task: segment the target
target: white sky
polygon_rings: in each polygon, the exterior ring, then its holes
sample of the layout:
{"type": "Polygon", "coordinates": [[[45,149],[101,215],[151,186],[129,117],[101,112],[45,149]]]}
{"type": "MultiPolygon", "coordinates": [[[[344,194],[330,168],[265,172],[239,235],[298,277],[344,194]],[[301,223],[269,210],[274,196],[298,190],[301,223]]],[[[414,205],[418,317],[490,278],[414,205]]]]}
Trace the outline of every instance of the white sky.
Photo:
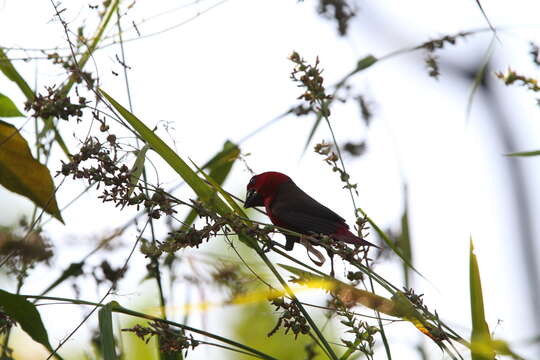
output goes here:
{"type": "MultiPolygon", "coordinates": [[[[468,236],[473,235],[483,283],[487,319],[497,338],[509,340],[521,354],[533,354],[531,347],[519,346],[535,335],[528,300],[521,281],[524,277],[521,257],[508,178],[500,164],[503,149],[496,141],[484,98],[476,98],[468,125],[465,121],[465,109],[471,83],[452,79],[452,72],[444,66],[451,60],[463,64],[478,63],[490,40],[489,32],[466,39],[442,52],[441,77],[438,82],[427,76],[421,53],[408,54],[379,63],[354,78],[354,86],[375,103],[375,120],[367,132],[353,103],[334,109],[332,119],[338,139],[358,141],[368,136],[368,153],[360,159],[347,158],[348,171],[359,185],[359,204],[383,227],[397,225],[402,211],[401,174],[407,179],[409,189],[415,264],[430,282],[415,280],[416,291],[424,294],[425,302],[465,336],[470,332],[468,284],[468,236]]],[[[474,1],[436,2],[432,1],[390,2],[383,7],[362,1],[348,39],[337,38],[334,24],[322,20],[314,14],[314,2],[230,0],[184,25],[158,36],[126,43],[126,53],[134,112],[151,127],[161,121],[174,122],[173,135],[179,154],[201,164],[219,150],[226,139],[236,141],[289,108],[301,91],[288,79],[292,65],[286,58],[294,49],[311,62],[318,54],[329,86],[354,68],[356,60],[368,54],[378,56],[440,36],[487,26],[474,1]]],[[[289,174],[303,189],[352,222],[353,214],[348,193],[340,190],[339,180],[310,148],[300,161],[300,155],[313,119],[288,117],[240,145],[254,171],[278,170],[289,174]]],[[[52,221],[46,229],[58,249],[57,261],[65,266],[81,258],[93,246],[80,247],[81,235],[92,239],[130,219],[129,212],[120,212],[111,205],[102,205],[91,191],[63,214],[67,226],[52,221]]],[[[0,45],[10,47],[52,47],[64,44],[61,25],[51,20],[54,12],[49,1],[34,2],[30,12],[26,2],[5,0],[0,3],[0,45]]],[[[540,27],[514,27],[511,32],[500,33],[494,56],[496,70],[511,68],[538,78],[540,72],[529,63],[528,40],[540,41],[540,27]]],[[[143,35],[178,24],[217,2],[208,0],[191,2],[183,1],[138,2],[123,20],[124,27],[182,4],[190,5],[138,27],[143,35]]],[[[501,86],[497,89],[510,107],[515,130],[520,136],[520,147],[515,151],[538,149],[539,111],[532,97],[523,90],[501,86]]],[[[493,25],[538,24],[539,1],[482,3],[493,25]]],[[[127,105],[124,79],[111,74],[123,70],[114,58],[120,48],[112,47],[95,55],[103,89],[127,105]]],[[[18,196],[0,190],[1,221],[6,225],[32,209],[30,203],[18,196]]],[[[40,91],[52,81],[59,82],[60,69],[47,66],[36,69],[33,63],[16,62],[17,67],[32,85],[36,75],[40,91]]],[[[414,343],[410,338],[411,330],[401,325],[390,328],[394,352],[415,358],[414,343]]],[[[117,299],[126,306],[143,301],[146,287],[140,288],[138,276],[123,282],[117,299]]],[[[242,197],[249,175],[239,162],[226,183],[226,188],[242,197]]],[[[69,2],[65,16],[74,30],[90,11],[86,2],[69,2]]],[[[71,330],[74,319],[58,319],[49,331],[53,345],[71,330]]],[[[82,188],[82,184],[69,180],[59,195],[59,204],[67,204],[82,188]]],[[[401,281],[400,268],[395,263],[378,265],[377,271],[397,284],[401,281]]],[[[168,186],[177,181],[177,176],[153,155],[162,182],[168,186]]],[[[538,159],[527,159],[526,174],[530,187],[539,181],[538,159]]],[[[0,76],[0,90],[21,105],[22,98],[13,84],[0,76]]],[[[88,127],[81,124],[73,137],[70,123],[64,133],[73,149],[88,127]]],[[[223,317],[224,309],[207,313],[209,330],[222,328],[210,319],[223,317]]],[[[55,311],[72,311],[61,307],[42,308],[45,321],[58,317],[55,311]]],[[[36,292],[44,283],[34,275],[24,292],[36,292]]],[[[530,191],[533,219],[540,203],[538,191],[530,191]]],[[[331,139],[326,126],[321,126],[314,140],[331,139]]],[[[121,265],[129,249],[124,248],[110,260],[121,265]]],[[[208,357],[212,352],[201,348],[192,353],[193,358],[208,357]]],[[[53,173],[59,168],[59,155],[49,163],[53,173]]],[[[137,234],[133,230],[122,239],[130,245],[137,234]]],[[[309,261],[298,245],[294,256],[309,261]]],[[[427,347],[436,359],[441,352],[431,344],[427,347]]],[[[92,288],[84,291],[92,300],[99,296],[92,288]]],[[[161,125],[158,131],[170,145],[170,139],[161,125]]],[[[144,259],[134,259],[144,273],[144,259]]],[[[201,326],[198,316],[193,316],[194,326],[201,326]]],[[[75,309],[69,316],[79,316],[81,309],[75,309]]],[[[54,294],[70,293],[65,287],[54,294]]],[[[185,189],[178,194],[187,197],[190,193],[185,189]]],[[[536,238],[540,232],[535,222],[536,238]]]]}

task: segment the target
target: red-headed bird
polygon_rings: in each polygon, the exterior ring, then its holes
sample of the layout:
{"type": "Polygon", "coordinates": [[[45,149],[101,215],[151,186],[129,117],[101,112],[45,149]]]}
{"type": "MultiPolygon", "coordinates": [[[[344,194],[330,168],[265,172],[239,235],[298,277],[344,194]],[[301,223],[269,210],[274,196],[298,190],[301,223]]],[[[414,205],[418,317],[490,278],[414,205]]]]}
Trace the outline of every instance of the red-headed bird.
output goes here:
{"type": "MultiPolygon", "coordinates": [[[[321,234],[326,235],[336,240],[360,246],[377,246],[351,233],[344,219],[311,197],[298,187],[287,175],[277,172],[264,172],[251,178],[247,186],[247,192],[244,207],[247,208],[259,206],[264,206],[267,214],[274,225],[305,235],[321,234]]],[[[299,240],[297,236],[285,234],[286,240],[285,250],[292,250],[295,243],[299,240]]]]}

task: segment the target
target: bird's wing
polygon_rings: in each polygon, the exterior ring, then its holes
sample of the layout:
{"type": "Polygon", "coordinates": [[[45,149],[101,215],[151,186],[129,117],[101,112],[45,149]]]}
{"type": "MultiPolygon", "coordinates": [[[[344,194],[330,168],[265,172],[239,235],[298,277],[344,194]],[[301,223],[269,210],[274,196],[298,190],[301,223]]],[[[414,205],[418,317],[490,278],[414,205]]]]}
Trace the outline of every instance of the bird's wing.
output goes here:
{"type": "Polygon", "coordinates": [[[344,219],[331,210],[318,202],[299,188],[292,182],[288,182],[281,185],[278,190],[277,195],[271,205],[272,214],[287,228],[294,231],[305,234],[315,233],[330,234],[334,233],[337,229],[344,226],[348,228],[344,219]]]}
{"type": "Polygon", "coordinates": [[[303,234],[332,234],[336,232],[338,228],[344,225],[335,221],[334,221],[304,213],[288,209],[279,210],[277,216],[285,228],[303,234]]]}

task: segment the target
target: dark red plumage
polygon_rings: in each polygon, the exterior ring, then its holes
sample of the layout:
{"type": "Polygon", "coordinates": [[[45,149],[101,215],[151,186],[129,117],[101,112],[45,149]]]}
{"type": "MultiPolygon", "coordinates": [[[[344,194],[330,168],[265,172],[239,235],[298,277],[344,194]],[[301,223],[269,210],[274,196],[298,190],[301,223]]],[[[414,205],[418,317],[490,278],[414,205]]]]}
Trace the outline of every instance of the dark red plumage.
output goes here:
{"type": "MultiPolygon", "coordinates": [[[[362,239],[350,232],[345,220],[334,212],[318,202],[303,191],[286,175],[277,172],[267,172],[253,176],[247,186],[247,194],[245,204],[246,208],[258,206],[264,206],[269,217],[273,224],[301,234],[322,234],[327,235],[338,241],[341,241],[356,245],[376,246],[362,239]]],[[[286,249],[291,250],[299,237],[285,234],[287,240],[286,249]]]]}

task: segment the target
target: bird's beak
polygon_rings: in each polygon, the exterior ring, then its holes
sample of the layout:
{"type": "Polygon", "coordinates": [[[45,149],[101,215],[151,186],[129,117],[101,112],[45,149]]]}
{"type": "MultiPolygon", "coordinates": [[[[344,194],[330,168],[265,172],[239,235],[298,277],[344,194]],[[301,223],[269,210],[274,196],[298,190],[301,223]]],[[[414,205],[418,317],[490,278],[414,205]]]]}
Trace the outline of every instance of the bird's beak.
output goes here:
{"type": "Polygon", "coordinates": [[[263,200],[259,193],[254,189],[251,189],[247,191],[246,195],[246,199],[244,204],[244,208],[246,208],[246,209],[251,207],[260,206],[264,205],[263,200]]]}

